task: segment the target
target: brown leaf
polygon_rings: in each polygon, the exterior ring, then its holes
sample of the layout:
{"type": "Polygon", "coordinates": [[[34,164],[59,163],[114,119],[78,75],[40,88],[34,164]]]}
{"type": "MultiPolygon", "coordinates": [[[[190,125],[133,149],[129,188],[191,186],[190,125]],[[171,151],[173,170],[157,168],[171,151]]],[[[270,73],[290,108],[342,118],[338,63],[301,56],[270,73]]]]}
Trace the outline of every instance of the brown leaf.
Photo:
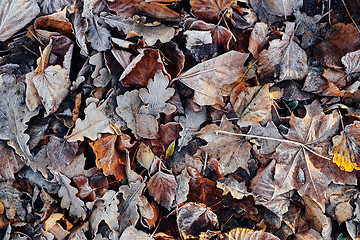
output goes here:
{"type": "Polygon", "coordinates": [[[30,22],[40,13],[40,9],[38,5],[36,0],[9,0],[7,1],[2,1],[0,4],[0,41],[5,41],[28,24],[30,22]]]}
{"type": "Polygon", "coordinates": [[[164,59],[163,59],[166,70],[171,76],[173,78],[177,77],[184,67],[185,60],[185,56],[178,46],[175,42],[171,41],[171,42],[163,44],[160,49],[163,55],[164,55],[164,59]]]}
{"type": "Polygon", "coordinates": [[[12,185],[10,181],[6,181],[8,182],[0,182],[0,202],[2,206],[5,210],[5,216],[10,220],[14,219],[17,215],[23,221],[25,221],[25,217],[27,216],[27,211],[24,207],[22,203],[23,203],[23,201],[20,196],[21,196],[21,192],[19,191],[15,188],[10,185],[12,185]]]}
{"type": "Polygon", "coordinates": [[[323,237],[320,235],[321,234],[313,229],[309,229],[309,230],[298,233],[296,235],[294,239],[295,240],[306,240],[310,239],[315,240],[323,240],[323,237]]]}
{"type": "Polygon", "coordinates": [[[181,235],[186,239],[193,237],[197,237],[203,231],[214,228],[218,221],[216,215],[208,208],[202,204],[192,203],[188,203],[181,208],[178,214],[177,219],[178,224],[181,235]]]}
{"type": "Polygon", "coordinates": [[[150,78],[154,78],[155,73],[159,70],[165,69],[164,67],[158,50],[150,49],[139,49],[140,54],[134,58],[130,64],[126,68],[120,77],[119,81],[126,87],[146,87],[150,78]]]}
{"type": "MultiPolygon", "coordinates": [[[[249,133],[250,135],[254,135],[267,137],[281,139],[283,138],[276,127],[272,121],[270,121],[263,127],[259,124],[251,126],[249,133]]],[[[281,143],[276,141],[257,138],[254,138],[250,140],[253,144],[254,143],[259,146],[257,153],[261,154],[261,155],[273,153],[279,145],[281,143]]]]}
{"type": "Polygon", "coordinates": [[[336,111],[329,115],[324,114],[318,101],[314,101],[311,105],[306,105],[306,114],[304,118],[298,118],[293,115],[290,118],[290,128],[288,133],[285,138],[297,144],[285,143],[281,143],[276,150],[274,157],[277,161],[275,172],[275,179],[276,185],[275,196],[289,191],[295,188],[303,198],[306,195],[310,197],[324,210],[325,200],[325,192],[326,188],[331,181],[338,183],[353,183],[355,176],[342,171],[328,158],[328,152],[331,137],[336,133],[339,127],[339,116],[336,111]]]}
{"type": "Polygon", "coordinates": [[[89,201],[91,202],[95,200],[96,196],[94,190],[90,187],[89,183],[88,178],[87,178],[83,176],[78,176],[73,178],[73,181],[77,187],[78,187],[79,191],[77,195],[79,198],[85,201],[89,201]]]}
{"type": "Polygon", "coordinates": [[[315,58],[320,61],[320,63],[329,67],[336,68],[342,68],[341,59],[346,53],[354,51],[360,48],[360,35],[355,26],[351,23],[347,24],[341,23],[337,23],[332,26],[327,32],[324,40],[320,43],[315,46],[314,53],[315,58]]]}
{"type": "Polygon", "coordinates": [[[0,141],[0,181],[2,181],[10,179],[15,179],[15,178],[14,174],[18,172],[21,168],[25,166],[25,164],[24,159],[15,153],[13,149],[8,146],[7,146],[5,141],[0,141]]]}
{"type": "Polygon", "coordinates": [[[334,155],[333,160],[340,168],[346,171],[350,172],[355,169],[360,171],[360,154],[359,150],[360,140],[360,122],[356,120],[353,124],[347,125],[340,135],[335,136],[332,138],[333,144],[331,151],[331,154],[334,155]]]}
{"type": "Polygon", "coordinates": [[[190,3],[192,7],[191,10],[194,14],[197,17],[205,21],[212,22],[219,20],[223,11],[225,12],[230,9],[230,7],[233,3],[235,1],[231,0],[209,0],[205,1],[197,0],[191,0],[190,3]]]}
{"type": "Polygon", "coordinates": [[[249,45],[248,49],[250,53],[252,53],[255,58],[257,58],[262,49],[264,48],[266,43],[267,43],[266,38],[268,26],[267,24],[260,22],[259,22],[255,24],[254,28],[251,33],[249,41],[249,45]]]}
{"type": "Polygon", "coordinates": [[[254,230],[245,228],[236,228],[230,231],[231,232],[221,234],[220,236],[220,240],[241,240],[245,239],[252,240],[280,240],[280,239],[272,234],[267,232],[259,231],[254,230]]]}
{"type": "Polygon", "coordinates": [[[136,114],[136,118],[135,118],[137,129],[137,134],[141,137],[149,139],[156,139],[158,131],[158,123],[154,116],[146,114],[136,114]]]}
{"type": "Polygon", "coordinates": [[[73,31],[72,26],[69,20],[66,16],[66,9],[65,7],[62,11],[58,11],[59,9],[58,7],[57,12],[56,12],[50,15],[43,16],[36,19],[34,23],[34,27],[35,29],[39,29],[48,30],[53,32],[57,32],[61,34],[69,37],[73,37],[73,31]]]}
{"type": "Polygon", "coordinates": [[[205,126],[202,130],[199,131],[197,136],[207,141],[209,143],[205,146],[201,147],[201,149],[208,153],[209,158],[213,158],[218,159],[220,167],[220,172],[224,175],[235,172],[237,168],[241,167],[247,171],[248,171],[248,161],[250,158],[250,152],[251,146],[247,140],[243,138],[236,136],[224,134],[217,134],[216,131],[225,131],[233,133],[241,132],[235,128],[235,126],[224,117],[223,116],[220,126],[213,124],[205,126]]]}
{"type": "Polygon", "coordinates": [[[61,168],[67,165],[71,162],[72,162],[75,157],[77,154],[78,148],[79,148],[77,143],[70,143],[67,141],[61,138],[55,136],[51,136],[47,146],[47,154],[51,161],[54,168],[61,168]]]}
{"type": "Polygon", "coordinates": [[[180,74],[178,77],[179,80],[192,89],[195,90],[194,99],[195,102],[200,105],[224,105],[222,94],[220,89],[225,84],[231,84],[241,77],[243,73],[243,65],[249,55],[247,54],[234,51],[231,51],[201,63],[192,68],[184,73],[180,74]]]}

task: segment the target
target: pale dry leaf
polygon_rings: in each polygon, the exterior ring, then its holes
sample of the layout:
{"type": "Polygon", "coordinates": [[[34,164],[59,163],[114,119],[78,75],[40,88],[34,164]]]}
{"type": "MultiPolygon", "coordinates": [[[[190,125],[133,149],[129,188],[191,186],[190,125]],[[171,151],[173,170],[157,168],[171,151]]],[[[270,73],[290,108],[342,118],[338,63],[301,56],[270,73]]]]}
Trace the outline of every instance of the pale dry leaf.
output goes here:
{"type": "Polygon", "coordinates": [[[155,156],[150,147],[148,147],[145,143],[141,142],[140,141],[140,145],[137,151],[136,156],[137,161],[141,164],[140,165],[149,170],[155,156]]]}
{"type": "Polygon", "coordinates": [[[81,240],[86,239],[85,231],[86,233],[89,229],[89,222],[87,221],[86,221],[79,226],[75,226],[72,230],[71,228],[71,232],[68,238],[68,240],[81,240]]]}
{"type": "Polygon", "coordinates": [[[68,209],[70,215],[81,219],[85,219],[86,211],[84,202],[77,197],[78,190],[74,187],[70,185],[71,181],[70,179],[58,172],[57,176],[61,185],[61,187],[58,192],[58,197],[62,198],[61,203],[61,208],[68,209]]]}
{"type": "Polygon", "coordinates": [[[228,177],[222,180],[218,180],[217,183],[216,187],[222,189],[223,191],[223,195],[225,195],[229,193],[231,194],[233,198],[238,199],[240,200],[246,196],[250,195],[252,194],[247,191],[247,188],[244,181],[242,182],[240,182],[235,179],[231,176],[228,176],[228,177]]]}
{"type": "Polygon", "coordinates": [[[137,135],[144,138],[151,139],[155,139],[157,138],[158,128],[158,123],[154,116],[146,114],[136,114],[136,118],[135,119],[136,121],[137,135]]]}
{"type": "Polygon", "coordinates": [[[66,176],[71,179],[77,176],[82,176],[90,178],[91,177],[97,174],[100,174],[101,172],[100,168],[94,167],[89,169],[85,169],[85,165],[86,159],[84,155],[85,154],[78,154],[71,162],[71,163],[60,169],[57,169],[60,173],[66,176]]]}
{"type": "Polygon", "coordinates": [[[83,18],[81,15],[80,11],[76,10],[78,11],[75,11],[72,23],[72,28],[74,29],[74,33],[76,38],[76,41],[78,45],[80,48],[80,53],[85,56],[88,56],[89,54],[88,49],[86,43],[86,33],[88,29],[88,24],[86,18],[83,18]]]}
{"type": "Polygon", "coordinates": [[[64,167],[65,166],[69,164],[74,159],[77,154],[78,148],[79,148],[77,143],[70,143],[67,141],[61,138],[55,136],[51,136],[47,146],[47,154],[49,158],[52,163],[52,165],[55,169],[64,167]]]}
{"type": "Polygon", "coordinates": [[[177,186],[175,198],[176,200],[176,205],[178,205],[186,201],[187,200],[187,196],[189,192],[190,187],[189,189],[190,176],[186,168],[181,171],[181,172],[176,178],[177,186]]]}
{"type": "Polygon", "coordinates": [[[17,216],[23,221],[25,221],[25,218],[27,214],[27,210],[23,207],[23,201],[21,198],[21,192],[19,191],[15,188],[11,186],[12,184],[11,180],[6,182],[0,182],[0,203],[2,203],[2,205],[5,211],[5,215],[8,219],[12,220],[13,219],[17,216]]]}
{"type": "Polygon", "coordinates": [[[97,52],[89,58],[89,64],[94,65],[95,67],[95,68],[92,72],[91,77],[95,79],[100,74],[99,72],[104,66],[104,62],[103,53],[101,52],[97,52]]]}
{"type": "Polygon", "coordinates": [[[178,147],[179,147],[178,151],[179,151],[190,142],[190,141],[196,134],[196,133],[199,129],[201,124],[208,120],[206,109],[201,109],[203,110],[195,112],[192,108],[188,107],[185,110],[185,116],[175,117],[175,120],[179,122],[181,125],[182,129],[179,133],[181,137],[178,141],[178,147]]]}
{"type": "Polygon", "coordinates": [[[142,240],[154,240],[154,238],[148,234],[140,230],[137,230],[134,226],[130,226],[128,227],[127,227],[121,236],[119,240],[127,240],[131,239],[142,240]]]}
{"type": "MultiPolygon", "coordinates": [[[[26,75],[26,82],[27,86],[26,91],[26,103],[28,108],[33,111],[42,103],[46,111],[46,116],[47,116],[56,111],[69,92],[70,83],[69,76],[69,69],[64,68],[59,65],[52,66],[48,66],[50,57],[51,51],[53,47],[53,39],[51,38],[50,42],[43,51],[42,56],[37,60],[38,66],[35,70],[27,74],[26,75]]],[[[72,45],[69,50],[72,54],[72,45]]]]}
{"type": "Polygon", "coordinates": [[[341,61],[344,66],[345,66],[347,76],[348,75],[355,75],[357,76],[360,72],[360,50],[358,50],[356,51],[347,53],[346,55],[341,58],[341,61]]]}
{"type": "MultiPolygon", "coordinates": [[[[279,139],[283,139],[282,135],[279,132],[274,123],[274,122],[270,121],[264,127],[259,124],[253,125],[252,125],[248,134],[253,135],[267,137],[279,139]]],[[[269,154],[275,151],[280,142],[272,140],[262,139],[258,138],[254,137],[256,138],[251,139],[251,142],[255,143],[259,148],[257,152],[262,155],[267,154],[269,154]]]]}
{"type": "Polygon", "coordinates": [[[246,89],[239,94],[233,105],[234,110],[239,119],[237,123],[240,127],[245,127],[250,125],[254,125],[260,122],[269,118],[271,114],[271,106],[273,102],[269,94],[269,90],[270,84],[265,84],[267,85],[251,87],[246,89]]]}
{"type": "Polygon", "coordinates": [[[320,233],[314,230],[314,229],[310,229],[299,233],[296,233],[294,240],[310,240],[308,239],[315,240],[323,240],[323,238],[320,233]]]}
{"type": "Polygon", "coordinates": [[[146,105],[140,108],[139,113],[144,114],[148,114],[152,115],[156,118],[159,118],[160,113],[164,113],[168,115],[172,113],[176,110],[175,106],[169,103],[165,103],[175,94],[175,89],[171,88],[168,88],[169,80],[168,76],[164,74],[160,69],[155,74],[154,78],[149,80],[147,88],[148,89],[142,88],[139,91],[139,96],[146,105]]]}
{"type": "Polygon", "coordinates": [[[147,199],[142,194],[144,190],[145,186],[145,182],[139,179],[135,182],[130,182],[129,185],[124,185],[119,188],[119,192],[122,193],[122,198],[120,202],[118,211],[121,218],[119,218],[119,232],[121,233],[128,227],[132,225],[135,226],[140,217],[141,216],[151,220],[154,216],[154,212],[147,199]]]}
{"type": "Polygon", "coordinates": [[[248,54],[233,51],[231,51],[196,65],[187,71],[179,75],[177,79],[195,91],[194,96],[194,101],[200,105],[224,105],[224,103],[221,91],[222,86],[226,84],[230,84],[238,80],[243,75],[243,66],[248,56],[248,54]]]}
{"type": "Polygon", "coordinates": [[[108,68],[101,68],[99,71],[99,76],[96,77],[93,81],[94,86],[97,87],[106,87],[111,80],[112,78],[110,72],[106,69],[108,68]]]}
{"type": "Polygon", "coordinates": [[[264,77],[270,75],[274,75],[275,77],[279,77],[279,81],[288,80],[297,80],[301,79],[305,77],[308,71],[307,59],[307,55],[303,49],[292,40],[295,26],[295,23],[290,22],[286,22],[286,29],[283,35],[281,40],[279,39],[272,40],[268,50],[263,50],[259,56],[258,71],[260,75],[264,77]]]}
{"type": "Polygon", "coordinates": [[[68,142],[73,142],[78,140],[83,141],[85,136],[91,140],[95,141],[94,140],[98,139],[100,133],[108,133],[115,134],[114,129],[110,126],[112,125],[116,126],[118,129],[122,129],[125,124],[123,120],[115,113],[115,97],[112,92],[105,101],[98,106],[94,103],[89,104],[84,111],[85,113],[85,117],[83,120],[79,118],[76,120],[75,127],[70,135],[64,137],[68,142]]]}
{"type": "Polygon", "coordinates": [[[3,0],[0,4],[0,41],[5,41],[8,39],[24,27],[36,17],[40,13],[40,9],[38,5],[36,0],[3,0]]]}
{"type": "Polygon", "coordinates": [[[28,127],[26,124],[30,119],[32,117],[38,114],[38,111],[29,111],[25,104],[25,85],[22,83],[16,83],[16,79],[14,75],[4,74],[0,74],[0,95],[2,96],[0,99],[0,139],[5,140],[10,147],[14,148],[17,154],[23,157],[28,160],[32,159],[32,155],[27,144],[30,138],[25,132],[28,127]]]}
{"type": "Polygon", "coordinates": [[[267,42],[266,39],[268,26],[267,24],[262,22],[257,22],[259,23],[256,23],[252,31],[250,36],[248,49],[250,53],[252,53],[255,58],[257,58],[260,52],[265,46],[267,42]]]}
{"type": "Polygon", "coordinates": [[[220,240],[280,240],[280,239],[272,234],[267,232],[259,231],[254,230],[245,228],[236,228],[229,231],[231,232],[221,234],[220,236],[220,240]]]}
{"type": "Polygon", "coordinates": [[[208,144],[200,148],[208,153],[208,157],[218,159],[219,163],[220,173],[224,175],[234,172],[240,167],[248,171],[248,161],[250,158],[250,152],[251,146],[247,139],[237,136],[230,135],[226,134],[217,134],[216,131],[224,131],[234,133],[240,133],[240,130],[236,130],[236,126],[235,126],[225,117],[223,117],[220,126],[214,125],[216,124],[207,125],[202,129],[198,132],[197,136],[207,141],[208,144]]]}
{"type": "Polygon", "coordinates": [[[92,48],[100,52],[101,51],[105,51],[110,49],[111,48],[110,39],[111,34],[109,30],[103,26],[98,23],[98,15],[88,14],[87,19],[88,25],[87,40],[89,41],[92,48]]]}
{"type": "Polygon", "coordinates": [[[265,23],[270,24],[278,20],[281,20],[282,17],[286,17],[292,15],[294,11],[296,11],[300,9],[303,5],[303,0],[250,0],[250,3],[259,18],[262,22],[267,22],[265,23]]]}
{"type": "Polygon", "coordinates": [[[38,2],[41,8],[41,12],[46,15],[48,15],[59,11],[68,6],[69,6],[74,3],[74,0],[38,0],[38,2]]]}
{"type": "Polygon", "coordinates": [[[94,236],[96,235],[98,231],[98,227],[101,221],[105,221],[108,226],[109,226],[111,230],[117,230],[119,226],[118,221],[119,214],[118,209],[118,207],[119,201],[117,197],[118,195],[119,194],[112,190],[108,190],[100,199],[97,199],[93,207],[91,215],[90,214],[89,220],[91,227],[93,235],[94,236]]]}
{"type": "Polygon", "coordinates": [[[14,149],[13,149],[8,146],[7,146],[5,141],[0,140],[0,181],[2,181],[10,179],[15,179],[15,178],[14,174],[18,172],[19,170],[25,166],[25,163],[24,158],[21,157],[15,153],[14,149]]]}

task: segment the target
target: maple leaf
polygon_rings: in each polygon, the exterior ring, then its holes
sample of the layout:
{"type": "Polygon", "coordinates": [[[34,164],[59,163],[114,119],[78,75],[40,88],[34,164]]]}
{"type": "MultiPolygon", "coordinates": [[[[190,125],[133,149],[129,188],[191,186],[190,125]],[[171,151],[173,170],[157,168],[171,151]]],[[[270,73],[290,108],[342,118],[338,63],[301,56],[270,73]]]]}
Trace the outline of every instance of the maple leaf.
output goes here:
{"type": "Polygon", "coordinates": [[[355,169],[360,171],[360,154],[359,150],[360,140],[360,122],[356,120],[353,124],[347,125],[340,135],[334,136],[332,140],[333,142],[333,146],[330,153],[334,155],[333,160],[340,168],[346,171],[350,172],[355,169]]]}
{"type": "Polygon", "coordinates": [[[176,78],[195,91],[194,96],[194,101],[200,105],[224,105],[221,89],[223,85],[233,83],[243,75],[243,66],[249,54],[231,51],[214,58],[201,63],[195,66],[184,73],[181,74],[176,78]]]}
{"type": "Polygon", "coordinates": [[[1,1],[0,6],[0,41],[5,41],[17,32],[24,27],[36,17],[40,13],[40,9],[37,4],[36,0],[9,0],[5,1],[1,1]]]}
{"type": "Polygon", "coordinates": [[[218,159],[220,168],[220,172],[224,175],[235,172],[237,168],[241,167],[247,171],[248,171],[248,161],[250,158],[250,153],[251,145],[246,139],[231,135],[217,134],[217,130],[224,131],[233,133],[237,133],[236,127],[225,117],[223,117],[220,126],[214,125],[216,124],[207,125],[202,129],[198,132],[197,136],[207,141],[209,143],[205,146],[201,147],[201,149],[208,153],[209,158],[213,158],[218,159]]]}
{"type": "Polygon", "coordinates": [[[26,124],[30,119],[32,117],[38,114],[39,111],[29,111],[25,104],[25,98],[24,100],[25,90],[25,85],[22,83],[16,83],[16,79],[14,75],[10,75],[5,73],[0,75],[0,95],[2,96],[0,99],[0,139],[7,140],[7,144],[14,149],[19,156],[23,157],[28,160],[32,159],[32,155],[27,144],[30,137],[25,132],[28,127],[26,124]]]}
{"type": "Polygon", "coordinates": [[[270,42],[270,46],[268,50],[263,50],[259,56],[258,71],[262,76],[266,76],[273,73],[275,77],[279,75],[279,81],[288,80],[292,80],[301,79],[307,75],[308,69],[307,60],[307,56],[304,50],[295,43],[292,39],[295,26],[295,23],[290,22],[286,22],[286,28],[281,40],[280,39],[276,39],[270,42]]]}
{"type": "Polygon", "coordinates": [[[293,115],[290,118],[290,128],[288,134],[284,137],[293,142],[281,142],[273,156],[277,161],[274,178],[276,183],[275,190],[275,196],[296,189],[301,196],[310,196],[323,210],[325,202],[325,192],[326,188],[331,181],[338,183],[353,183],[355,180],[355,176],[342,171],[328,158],[328,150],[330,146],[330,139],[337,131],[339,127],[339,116],[336,111],[329,115],[324,114],[318,101],[314,101],[311,105],[306,106],[306,114],[304,118],[298,118],[293,115]]]}
{"type": "Polygon", "coordinates": [[[161,111],[167,115],[168,115],[175,111],[176,107],[170,103],[166,103],[174,94],[175,90],[172,88],[168,88],[169,82],[169,78],[159,69],[155,74],[153,79],[150,79],[148,83],[147,89],[143,88],[139,90],[139,96],[146,105],[140,108],[139,112],[143,114],[150,114],[156,117],[154,118],[159,118],[161,111]]]}
{"type": "MultiPolygon", "coordinates": [[[[261,136],[273,138],[277,139],[281,139],[283,138],[276,127],[272,121],[270,121],[264,127],[259,124],[255,125],[252,125],[248,134],[251,135],[261,136]]],[[[280,143],[280,142],[275,141],[271,140],[267,140],[266,138],[262,139],[258,138],[254,138],[250,140],[253,144],[254,143],[260,147],[257,152],[262,155],[267,154],[273,153],[276,149],[280,143]]]]}
{"type": "Polygon", "coordinates": [[[101,221],[105,221],[108,226],[109,226],[111,230],[117,230],[119,226],[118,221],[119,214],[118,209],[119,200],[117,199],[118,193],[112,190],[108,190],[100,199],[96,200],[95,204],[94,205],[93,210],[89,218],[93,235],[94,236],[97,234],[98,230],[98,225],[99,225],[101,221]]]}

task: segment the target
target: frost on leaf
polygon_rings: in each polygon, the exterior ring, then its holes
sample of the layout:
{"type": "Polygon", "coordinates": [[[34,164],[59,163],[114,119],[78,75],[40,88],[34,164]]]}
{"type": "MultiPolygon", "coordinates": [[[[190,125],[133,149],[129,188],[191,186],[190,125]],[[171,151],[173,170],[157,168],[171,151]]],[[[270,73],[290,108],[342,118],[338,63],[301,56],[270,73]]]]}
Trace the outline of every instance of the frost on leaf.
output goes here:
{"type": "MultiPolygon", "coordinates": [[[[56,111],[69,92],[70,82],[68,69],[63,68],[59,65],[52,66],[48,66],[52,48],[53,48],[53,40],[51,37],[50,43],[46,47],[43,52],[41,57],[37,60],[38,66],[34,71],[26,74],[26,104],[28,108],[32,111],[39,107],[42,103],[46,111],[47,116],[56,111]]],[[[69,51],[72,52],[72,46],[69,51]]]]}
{"type": "MultiPolygon", "coordinates": [[[[253,125],[252,125],[248,134],[253,135],[280,139],[284,138],[281,135],[275,125],[272,121],[270,121],[264,127],[259,124],[253,125]]],[[[259,148],[257,152],[262,155],[266,154],[270,154],[274,152],[278,146],[279,146],[280,142],[272,140],[263,139],[257,138],[256,137],[250,140],[251,142],[256,144],[259,148]]]]}
{"type": "Polygon", "coordinates": [[[203,20],[211,22],[216,21],[218,21],[221,16],[222,12],[226,12],[234,2],[233,0],[211,0],[207,1],[195,0],[191,0],[190,3],[192,8],[191,9],[195,16],[203,20]]]}
{"type": "Polygon", "coordinates": [[[70,185],[71,181],[71,180],[64,175],[60,174],[58,174],[58,178],[61,185],[61,187],[58,192],[59,197],[62,198],[61,203],[61,208],[68,209],[70,215],[81,219],[84,219],[86,214],[86,210],[84,204],[84,202],[77,197],[78,190],[74,187],[70,185]]]}
{"type": "Polygon", "coordinates": [[[260,75],[264,77],[272,74],[276,77],[279,76],[279,81],[288,80],[297,80],[301,79],[305,77],[308,71],[307,56],[305,52],[298,44],[293,41],[293,34],[295,26],[295,23],[287,22],[286,25],[286,29],[283,35],[281,40],[279,39],[272,40],[268,50],[263,50],[259,56],[258,71],[260,75]]]}
{"type": "Polygon", "coordinates": [[[233,177],[230,176],[222,180],[217,181],[217,188],[222,189],[223,191],[223,195],[225,195],[229,193],[231,194],[233,198],[238,199],[240,200],[246,196],[247,196],[251,194],[247,192],[247,188],[244,181],[240,182],[233,178],[233,177]]]}
{"type": "Polygon", "coordinates": [[[326,188],[331,181],[341,184],[346,183],[355,183],[356,176],[343,171],[333,163],[329,157],[328,153],[331,138],[338,130],[340,121],[339,116],[336,111],[329,115],[324,114],[318,101],[314,101],[311,105],[306,105],[306,114],[304,118],[298,118],[291,114],[290,121],[290,128],[288,134],[284,137],[294,143],[284,142],[279,145],[273,157],[278,161],[275,170],[275,196],[285,193],[295,188],[302,197],[306,195],[310,197],[324,210],[325,200],[325,192],[326,188]]]}
{"type": "Polygon", "coordinates": [[[216,134],[217,130],[233,133],[242,133],[237,131],[235,126],[228,120],[223,116],[220,126],[214,124],[208,125],[199,131],[197,136],[207,141],[209,143],[205,146],[201,147],[201,149],[208,153],[208,157],[218,159],[221,174],[225,175],[236,171],[236,169],[240,167],[248,171],[248,161],[250,158],[250,152],[251,146],[249,142],[243,137],[235,136],[227,134],[216,134]]]}
{"type": "Polygon", "coordinates": [[[333,154],[333,161],[342,169],[346,171],[350,172],[355,169],[360,171],[360,148],[359,150],[360,142],[360,122],[356,120],[353,124],[347,125],[340,135],[337,135],[332,138],[333,146],[331,150],[331,154],[333,154]]]}
{"type": "Polygon", "coordinates": [[[243,66],[249,54],[231,51],[209,60],[208,60],[197,65],[185,72],[179,75],[178,79],[190,88],[194,90],[194,101],[200,105],[224,105],[223,97],[221,93],[221,88],[226,84],[231,84],[240,78],[243,74],[243,66]]]}
{"type": "Polygon", "coordinates": [[[11,186],[11,182],[0,182],[0,202],[2,206],[2,212],[5,208],[5,214],[8,219],[14,219],[18,215],[21,220],[25,221],[25,216],[26,218],[27,213],[26,209],[23,206],[23,201],[21,198],[21,192],[19,191],[15,188],[11,186]]]}
{"type": "Polygon", "coordinates": [[[79,148],[77,143],[70,143],[67,141],[61,138],[55,136],[51,136],[49,142],[47,146],[47,154],[51,161],[54,168],[60,168],[70,164],[75,157],[79,148]]]}
{"type": "Polygon", "coordinates": [[[24,100],[25,90],[25,85],[22,83],[16,83],[16,79],[14,75],[4,74],[0,74],[0,96],[1,94],[0,103],[0,140],[6,140],[8,145],[13,148],[14,148],[17,154],[27,159],[31,159],[32,157],[29,148],[27,144],[30,138],[25,132],[28,127],[26,124],[33,116],[37,115],[38,111],[29,111],[25,104],[25,98],[24,100]]]}
{"type": "Polygon", "coordinates": [[[345,67],[347,76],[348,75],[354,76],[358,76],[360,73],[360,50],[359,50],[352,52],[348,53],[344,56],[341,59],[341,61],[345,67]]]}
{"type": "Polygon", "coordinates": [[[236,228],[230,231],[231,232],[221,234],[220,236],[220,240],[241,240],[243,239],[254,240],[258,239],[263,240],[280,240],[280,239],[272,234],[267,232],[259,231],[254,230],[245,228],[236,228]]]}
{"type": "Polygon", "coordinates": [[[89,14],[89,17],[87,17],[88,22],[88,26],[87,39],[89,41],[92,48],[98,51],[105,51],[111,48],[110,39],[109,39],[111,35],[109,30],[103,26],[98,23],[98,16],[96,15],[89,14]]]}
{"type": "Polygon", "coordinates": [[[119,201],[117,197],[118,194],[114,191],[113,190],[109,190],[104,194],[102,198],[96,200],[95,204],[93,207],[92,212],[89,218],[93,235],[94,236],[97,234],[98,230],[98,225],[99,225],[101,221],[105,221],[108,226],[109,226],[111,230],[117,230],[118,226],[118,219],[119,215],[118,208],[119,201]]]}
{"type": "Polygon", "coordinates": [[[20,170],[25,164],[24,159],[15,153],[14,149],[13,149],[8,146],[7,146],[5,141],[0,140],[0,181],[11,179],[15,179],[15,178],[14,174],[20,170]]]}
{"type": "Polygon", "coordinates": [[[0,4],[0,41],[5,41],[17,32],[24,27],[36,17],[40,13],[40,9],[38,5],[36,0],[3,0],[0,4]]]}
{"type": "Polygon", "coordinates": [[[121,236],[119,240],[127,240],[131,239],[142,240],[154,240],[154,238],[148,234],[142,231],[138,230],[133,226],[128,226],[130,227],[127,227],[121,236]]]}
{"type": "Polygon", "coordinates": [[[65,139],[70,142],[73,142],[78,140],[83,141],[85,136],[86,137],[93,141],[98,138],[100,133],[107,133],[116,134],[111,126],[114,125],[120,129],[123,127],[124,123],[122,119],[115,113],[115,97],[112,92],[107,99],[98,106],[93,102],[88,105],[84,111],[85,113],[85,117],[83,120],[79,118],[76,120],[75,127],[70,135],[66,136],[65,139]]]}
{"type": "Polygon", "coordinates": [[[249,126],[250,125],[254,125],[270,117],[271,111],[272,100],[269,95],[269,84],[262,86],[257,86],[246,89],[239,94],[233,105],[234,110],[236,114],[239,118],[238,125],[241,127],[249,126]]]}
{"type": "Polygon", "coordinates": [[[119,205],[119,216],[121,216],[119,219],[119,232],[121,233],[128,227],[132,225],[135,226],[140,217],[139,212],[143,218],[152,219],[154,216],[154,212],[147,199],[143,196],[143,192],[145,187],[145,183],[140,179],[135,182],[132,182],[128,185],[124,185],[119,188],[119,190],[122,194],[122,198],[119,205]]]}
{"type": "Polygon", "coordinates": [[[159,69],[155,74],[154,78],[149,80],[147,87],[147,89],[143,88],[139,90],[139,96],[146,105],[140,108],[140,113],[145,114],[150,114],[158,118],[160,113],[164,113],[168,115],[172,113],[176,110],[175,106],[171,104],[166,102],[174,95],[175,91],[173,88],[168,88],[169,82],[169,78],[159,69]]]}

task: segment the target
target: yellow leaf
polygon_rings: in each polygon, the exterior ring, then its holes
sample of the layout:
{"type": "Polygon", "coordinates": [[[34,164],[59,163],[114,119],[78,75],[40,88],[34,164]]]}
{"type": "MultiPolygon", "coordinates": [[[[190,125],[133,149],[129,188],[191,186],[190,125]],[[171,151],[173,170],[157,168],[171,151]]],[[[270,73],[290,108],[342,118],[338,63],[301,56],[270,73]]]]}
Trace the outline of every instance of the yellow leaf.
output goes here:
{"type": "Polygon", "coordinates": [[[174,140],[168,147],[166,150],[165,155],[165,157],[169,157],[174,153],[175,143],[176,140],[174,140]]]}

